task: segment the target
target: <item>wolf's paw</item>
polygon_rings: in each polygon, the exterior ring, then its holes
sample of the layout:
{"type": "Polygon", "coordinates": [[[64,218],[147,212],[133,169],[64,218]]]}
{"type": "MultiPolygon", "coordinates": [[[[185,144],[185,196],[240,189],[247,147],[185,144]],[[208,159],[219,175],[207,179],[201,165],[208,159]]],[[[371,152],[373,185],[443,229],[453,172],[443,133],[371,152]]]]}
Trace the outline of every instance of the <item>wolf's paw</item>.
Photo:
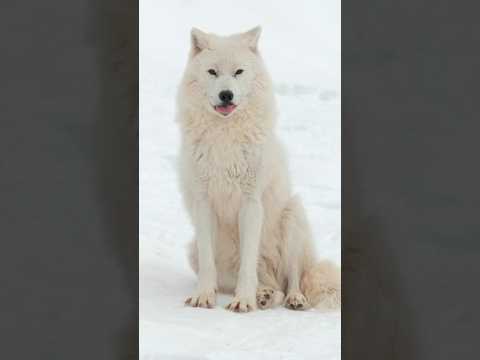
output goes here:
{"type": "Polygon", "coordinates": [[[215,290],[210,290],[212,291],[207,291],[199,293],[187,298],[185,301],[185,305],[193,307],[209,308],[213,308],[215,306],[216,302],[216,295],[215,290]]]}
{"type": "Polygon", "coordinates": [[[231,311],[245,313],[243,312],[248,312],[256,310],[256,302],[254,297],[251,299],[247,297],[243,297],[235,296],[233,300],[230,304],[226,306],[226,309],[231,311]]]}
{"type": "Polygon", "coordinates": [[[294,292],[296,293],[291,293],[287,295],[285,302],[285,307],[289,309],[296,310],[305,310],[309,308],[310,306],[307,300],[304,295],[299,292],[294,292]]]}
{"type": "Polygon", "coordinates": [[[258,307],[263,310],[268,308],[273,307],[274,303],[275,295],[275,290],[271,288],[266,287],[262,287],[257,289],[257,291],[256,298],[258,307]]]}

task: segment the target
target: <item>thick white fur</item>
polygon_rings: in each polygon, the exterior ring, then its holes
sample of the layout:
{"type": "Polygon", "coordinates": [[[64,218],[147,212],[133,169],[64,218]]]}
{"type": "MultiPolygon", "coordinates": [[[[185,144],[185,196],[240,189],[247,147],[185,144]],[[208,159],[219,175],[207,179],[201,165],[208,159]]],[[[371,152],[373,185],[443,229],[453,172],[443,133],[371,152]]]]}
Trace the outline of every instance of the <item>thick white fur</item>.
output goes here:
{"type": "Polygon", "coordinates": [[[311,232],[300,199],[292,194],[284,150],[274,132],[276,115],[272,84],[257,48],[260,27],[248,32],[225,37],[204,33],[196,29],[192,30],[192,47],[186,70],[179,88],[177,120],[180,125],[182,137],[179,168],[184,201],[195,230],[195,236],[189,250],[190,262],[199,279],[197,289],[185,304],[201,307],[214,307],[217,290],[235,295],[229,310],[244,312],[260,308],[272,307],[283,302],[288,308],[303,309],[320,304],[332,308],[340,306],[340,273],[338,268],[326,261],[318,262],[312,244],[311,232]],[[232,114],[225,116],[216,112],[212,107],[218,104],[217,92],[228,89],[234,93],[234,101],[237,107],[232,114]],[[207,73],[210,68],[217,70],[217,77],[207,73]],[[233,75],[239,67],[245,71],[239,76],[233,75]]]}

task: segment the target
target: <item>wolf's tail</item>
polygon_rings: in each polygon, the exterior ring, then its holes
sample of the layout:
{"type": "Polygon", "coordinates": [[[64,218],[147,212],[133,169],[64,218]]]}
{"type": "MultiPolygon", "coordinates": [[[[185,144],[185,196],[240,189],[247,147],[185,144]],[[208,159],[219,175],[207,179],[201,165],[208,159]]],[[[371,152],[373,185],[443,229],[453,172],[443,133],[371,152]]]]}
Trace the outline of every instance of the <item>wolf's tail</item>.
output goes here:
{"type": "Polygon", "coordinates": [[[331,310],[340,308],[341,304],[341,273],[339,268],[331,262],[327,260],[322,260],[305,271],[301,280],[301,288],[311,306],[326,310],[331,310]]]}

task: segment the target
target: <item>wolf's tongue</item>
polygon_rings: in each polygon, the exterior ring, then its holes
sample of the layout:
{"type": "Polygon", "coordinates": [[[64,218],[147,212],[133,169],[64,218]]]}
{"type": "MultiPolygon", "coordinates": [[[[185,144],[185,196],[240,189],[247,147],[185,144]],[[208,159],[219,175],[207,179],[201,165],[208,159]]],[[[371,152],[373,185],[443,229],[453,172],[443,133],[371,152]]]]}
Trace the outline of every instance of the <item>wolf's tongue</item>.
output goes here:
{"type": "Polygon", "coordinates": [[[216,109],[219,112],[223,114],[228,114],[232,112],[235,108],[236,106],[232,104],[224,106],[217,106],[216,109]]]}

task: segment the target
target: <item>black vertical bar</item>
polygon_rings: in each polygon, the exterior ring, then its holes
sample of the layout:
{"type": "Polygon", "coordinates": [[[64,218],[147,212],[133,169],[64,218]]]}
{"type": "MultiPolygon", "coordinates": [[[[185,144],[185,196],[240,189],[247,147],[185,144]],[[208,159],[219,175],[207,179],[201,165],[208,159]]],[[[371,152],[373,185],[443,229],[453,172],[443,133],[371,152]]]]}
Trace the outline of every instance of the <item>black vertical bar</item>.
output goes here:
{"type": "Polygon", "coordinates": [[[479,357],[480,347],[477,337],[479,292],[478,283],[480,251],[480,179],[479,162],[480,104],[479,100],[480,28],[476,3],[441,1],[355,1],[343,0],[342,5],[342,248],[343,279],[342,359],[473,359],[479,357]]]}
{"type": "Polygon", "coordinates": [[[0,255],[0,299],[2,303],[0,313],[0,358],[5,359],[117,359],[136,358],[138,309],[138,47],[138,4],[134,1],[5,1],[0,7],[1,84],[0,89],[0,255]]]}

